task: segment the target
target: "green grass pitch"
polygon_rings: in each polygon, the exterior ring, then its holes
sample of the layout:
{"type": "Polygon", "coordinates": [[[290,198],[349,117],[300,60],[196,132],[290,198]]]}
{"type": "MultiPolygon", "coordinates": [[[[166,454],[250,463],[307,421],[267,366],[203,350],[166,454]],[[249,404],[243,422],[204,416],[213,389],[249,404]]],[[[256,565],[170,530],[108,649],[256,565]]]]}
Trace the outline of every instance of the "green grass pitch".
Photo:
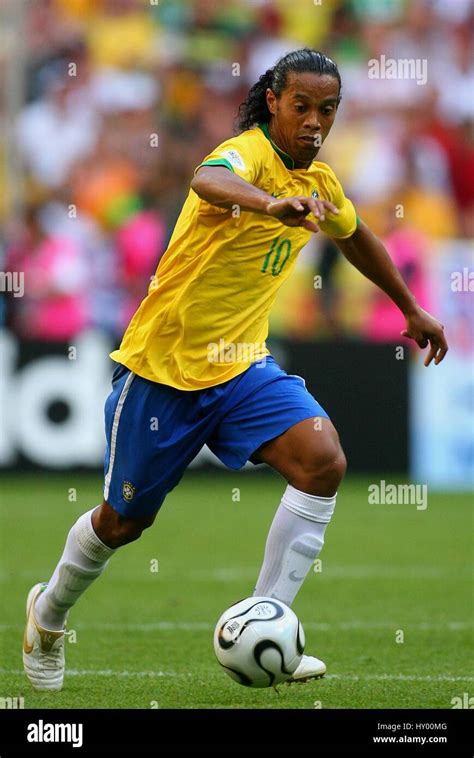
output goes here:
{"type": "Polygon", "coordinates": [[[95,476],[61,475],[4,476],[0,526],[1,542],[0,574],[3,612],[0,622],[0,697],[24,697],[24,708],[273,708],[280,709],[389,708],[452,708],[451,699],[472,692],[472,585],[469,572],[472,551],[469,495],[428,494],[428,509],[418,511],[415,505],[370,505],[367,498],[369,480],[347,478],[340,489],[335,515],[327,531],[320,572],[311,571],[293,605],[306,630],[306,651],[324,659],[329,670],[324,680],[266,690],[252,690],[231,682],[215,661],[212,643],[213,626],[223,610],[235,601],[252,594],[263,553],[266,534],[286,483],[274,472],[218,472],[214,474],[189,470],[177,488],[169,495],[153,527],[136,542],[118,551],[105,572],[70,613],[69,628],[75,632],[66,643],[67,670],[63,692],[52,694],[34,693],[22,673],[21,654],[25,598],[32,583],[49,578],[64,543],[67,530],[81,513],[100,501],[101,479],[95,476]],[[77,500],[70,502],[71,488],[77,489],[77,500]]]}

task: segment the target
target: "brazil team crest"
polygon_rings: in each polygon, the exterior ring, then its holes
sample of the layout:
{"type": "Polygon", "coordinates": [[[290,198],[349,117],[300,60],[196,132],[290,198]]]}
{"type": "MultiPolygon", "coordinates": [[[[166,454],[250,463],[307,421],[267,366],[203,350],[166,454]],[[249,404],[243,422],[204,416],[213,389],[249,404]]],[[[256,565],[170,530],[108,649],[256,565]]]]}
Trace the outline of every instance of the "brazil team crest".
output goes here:
{"type": "Polygon", "coordinates": [[[131,501],[135,495],[136,491],[136,487],[129,481],[124,481],[122,488],[122,494],[123,498],[127,501],[131,501]]]}

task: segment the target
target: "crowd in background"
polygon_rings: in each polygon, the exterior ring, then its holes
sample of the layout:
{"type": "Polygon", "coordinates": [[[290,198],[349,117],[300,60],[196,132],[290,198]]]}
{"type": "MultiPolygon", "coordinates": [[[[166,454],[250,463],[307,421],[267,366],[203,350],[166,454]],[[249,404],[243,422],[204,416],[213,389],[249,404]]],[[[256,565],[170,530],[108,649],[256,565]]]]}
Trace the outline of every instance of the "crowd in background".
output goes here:
{"type": "MultiPolygon", "coordinates": [[[[20,38],[6,11],[0,39],[4,104],[16,45],[22,45],[23,61],[17,60],[24,99],[10,130],[19,159],[14,174],[2,180],[14,184],[14,202],[2,202],[1,269],[25,272],[25,295],[10,299],[3,319],[23,339],[69,340],[85,328],[99,328],[118,340],[146,289],[169,239],[195,167],[218,144],[233,134],[236,111],[252,84],[287,51],[308,45],[324,51],[337,61],[343,80],[342,101],[332,134],[317,158],[331,164],[361,217],[380,235],[421,303],[429,305],[423,272],[427,257],[436,254],[438,240],[471,237],[474,232],[474,67],[472,43],[474,8],[471,0],[192,0],[26,0],[20,38]],[[427,78],[371,79],[368,74],[369,60],[387,58],[427,60],[427,78]]],[[[271,323],[272,333],[301,337],[350,336],[380,340],[397,338],[401,327],[398,313],[387,299],[356,277],[331,242],[317,234],[302,254],[296,271],[279,299],[271,323]],[[314,275],[321,275],[322,288],[314,289],[314,275]]],[[[3,122],[12,116],[3,109],[3,122]]]]}

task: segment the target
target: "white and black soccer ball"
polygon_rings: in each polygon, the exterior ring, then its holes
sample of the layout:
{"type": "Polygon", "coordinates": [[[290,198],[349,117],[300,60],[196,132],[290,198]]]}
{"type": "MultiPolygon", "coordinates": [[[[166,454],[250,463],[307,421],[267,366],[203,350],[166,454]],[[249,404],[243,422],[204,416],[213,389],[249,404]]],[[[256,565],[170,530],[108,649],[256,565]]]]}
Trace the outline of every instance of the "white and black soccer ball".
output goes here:
{"type": "Polygon", "coordinates": [[[300,662],[303,654],[305,641],[303,628],[296,614],[286,605],[277,599],[265,597],[249,597],[231,606],[220,617],[214,632],[214,649],[219,663],[227,674],[233,679],[244,686],[262,688],[276,685],[285,681],[293,674],[300,662]]]}

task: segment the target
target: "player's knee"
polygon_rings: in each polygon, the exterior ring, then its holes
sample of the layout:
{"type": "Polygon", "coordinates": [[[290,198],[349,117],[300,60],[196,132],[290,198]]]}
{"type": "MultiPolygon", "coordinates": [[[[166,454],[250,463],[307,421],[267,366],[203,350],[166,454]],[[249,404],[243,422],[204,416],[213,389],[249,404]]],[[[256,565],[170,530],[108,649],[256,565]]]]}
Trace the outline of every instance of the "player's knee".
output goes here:
{"type": "Polygon", "coordinates": [[[93,525],[98,537],[108,546],[114,549],[130,543],[139,539],[144,529],[150,527],[154,521],[155,515],[134,519],[126,518],[117,513],[105,500],[104,503],[96,511],[93,518],[93,525]]]}
{"type": "Polygon", "coordinates": [[[346,472],[347,466],[347,460],[340,444],[334,458],[328,463],[325,471],[325,475],[327,479],[332,485],[335,491],[336,491],[346,472]]]}
{"type": "Polygon", "coordinates": [[[137,540],[142,534],[144,527],[138,522],[127,519],[118,524],[113,531],[111,537],[116,547],[125,545],[137,540]]]}
{"type": "Polygon", "coordinates": [[[345,454],[338,440],[329,442],[316,450],[307,452],[301,460],[296,479],[302,486],[295,484],[296,488],[311,494],[329,497],[336,493],[337,489],[345,474],[347,466],[345,454]]]}
{"type": "Polygon", "coordinates": [[[120,519],[116,527],[114,536],[118,546],[121,546],[133,542],[140,538],[144,530],[150,527],[154,520],[154,516],[152,517],[146,517],[138,520],[132,519],[120,519]]]}

